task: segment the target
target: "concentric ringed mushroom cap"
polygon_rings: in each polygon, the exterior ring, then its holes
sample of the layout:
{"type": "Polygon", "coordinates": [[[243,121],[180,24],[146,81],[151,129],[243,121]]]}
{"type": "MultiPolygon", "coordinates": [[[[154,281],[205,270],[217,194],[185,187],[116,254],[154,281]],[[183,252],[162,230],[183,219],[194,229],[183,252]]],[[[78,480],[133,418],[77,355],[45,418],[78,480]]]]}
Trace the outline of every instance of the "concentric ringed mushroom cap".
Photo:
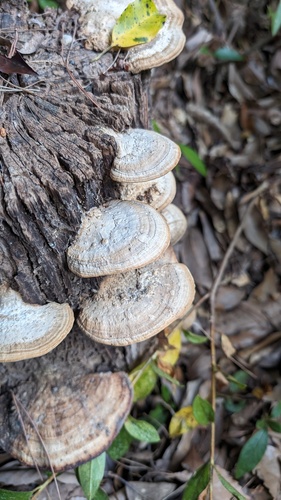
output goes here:
{"type": "MultiPolygon", "coordinates": [[[[123,372],[109,373],[90,374],[79,378],[66,380],[61,386],[54,376],[41,381],[28,401],[24,393],[20,399],[21,405],[16,406],[17,411],[9,412],[9,429],[14,429],[7,434],[8,441],[5,445],[5,449],[16,458],[29,465],[50,469],[50,463],[54,471],[61,471],[81,464],[99,455],[108,448],[119,431],[130,410],[132,401],[132,389],[127,375],[123,372]],[[24,431],[20,431],[20,423],[15,420],[24,422],[24,431]],[[26,412],[21,411],[23,406],[26,412]]],[[[7,422],[2,422],[2,431],[7,426],[7,422]]]]}
{"type": "Polygon", "coordinates": [[[183,315],[190,306],[193,300],[195,291],[193,279],[185,264],[162,264],[154,263],[143,268],[114,276],[110,276],[104,279],[98,292],[84,303],[78,319],[78,324],[82,330],[94,340],[105,344],[116,345],[127,345],[145,340],[155,335],[179,317],[183,315]]]}
{"type": "Polygon", "coordinates": [[[166,137],[153,131],[142,129],[130,129],[123,133],[113,133],[115,132],[107,129],[107,133],[115,137],[117,145],[117,154],[114,160],[113,167],[110,174],[112,179],[118,182],[133,183],[150,181],[163,176],[172,170],[178,164],[181,154],[179,146],[175,143],[166,137]]]}
{"type": "Polygon", "coordinates": [[[171,237],[171,245],[174,245],[182,238],[186,231],[187,227],[187,220],[183,212],[174,204],[170,204],[164,208],[161,212],[168,224],[170,229],[171,237]]]}
{"type": "Polygon", "coordinates": [[[70,331],[74,322],[74,315],[72,310],[68,304],[60,304],[53,302],[44,305],[33,305],[25,303],[21,298],[20,294],[9,288],[5,285],[0,286],[0,362],[12,362],[41,356],[47,353],[56,347],[66,336],[70,331]]]}
{"type": "Polygon", "coordinates": [[[136,200],[148,204],[157,210],[161,211],[168,205],[171,203],[175,196],[176,192],[176,181],[172,172],[168,172],[167,174],[157,179],[151,181],[140,183],[122,183],[118,184],[120,197],[123,200],[136,200]]]}
{"type": "Polygon", "coordinates": [[[100,207],[91,209],[84,218],[75,241],[69,248],[67,254],[69,269],[79,276],[86,277],[107,275],[142,267],[155,260],[163,253],[170,243],[170,236],[168,227],[163,217],[154,209],[140,202],[115,200],[100,207]]]}
{"type": "Polygon", "coordinates": [[[161,14],[166,14],[166,20],[164,25],[153,40],[151,42],[134,47],[129,51],[127,60],[128,68],[132,73],[138,73],[141,71],[146,70],[163,65],[174,59],[180,54],[184,47],[185,43],[185,36],[182,30],[182,26],[184,21],[184,17],[182,12],[175,4],[173,0],[154,0],[161,14]]]}

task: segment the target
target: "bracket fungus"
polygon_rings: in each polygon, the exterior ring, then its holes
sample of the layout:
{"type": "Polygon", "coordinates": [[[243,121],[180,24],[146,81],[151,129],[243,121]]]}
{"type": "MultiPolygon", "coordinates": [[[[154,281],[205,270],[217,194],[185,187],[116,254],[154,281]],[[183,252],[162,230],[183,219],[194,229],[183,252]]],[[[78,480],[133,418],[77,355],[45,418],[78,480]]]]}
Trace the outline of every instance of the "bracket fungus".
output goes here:
{"type": "Polygon", "coordinates": [[[162,210],[173,201],[176,193],[176,181],[173,173],[169,171],[166,175],[162,176],[157,179],[140,183],[120,183],[118,186],[121,200],[134,200],[143,202],[148,204],[157,210],[161,211],[162,210]]]}
{"type": "Polygon", "coordinates": [[[53,302],[43,305],[33,305],[25,303],[21,298],[20,294],[9,288],[5,285],[1,285],[0,290],[0,362],[10,362],[32,358],[44,355],[56,347],[66,336],[70,331],[74,322],[74,315],[72,310],[68,304],[60,304],[53,302]]]}
{"type": "Polygon", "coordinates": [[[74,243],[68,249],[67,256],[70,270],[81,277],[93,277],[113,274],[138,268],[144,266],[157,259],[166,249],[170,242],[170,235],[168,227],[163,217],[154,209],[145,204],[135,201],[125,201],[115,200],[104,205],[90,210],[85,216],[83,220],[74,243]]]}
{"type": "Polygon", "coordinates": [[[79,465],[99,455],[108,448],[119,431],[131,408],[133,392],[127,375],[122,372],[112,373],[105,373],[89,374],[82,377],[71,377],[62,384],[59,380],[59,375],[48,374],[34,386],[32,394],[21,394],[21,405],[7,393],[5,398],[10,398],[10,402],[4,402],[1,396],[2,405],[6,403],[6,408],[13,406],[13,411],[6,415],[1,412],[0,417],[0,423],[2,431],[1,444],[11,455],[28,465],[60,471],[79,465]],[[20,430],[18,419],[19,412],[22,430],[20,430]]]}
{"type": "Polygon", "coordinates": [[[144,182],[156,179],[163,176],[172,170],[178,164],[181,154],[179,146],[168,138],[156,132],[143,129],[130,129],[123,133],[117,133],[107,130],[107,133],[113,135],[117,144],[117,152],[110,175],[112,179],[118,182],[133,183],[144,182]]]}
{"type": "Polygon", "coordinates": [[[95,341],[112,345],[127,345],[145,340],[155,335],[185,313],[193,301],[195,292],[193,279],[185,264],[160,264],[156,262],[143,268],[112,276],[106,277],[102,282],[99,291],[84,303],[77,321],[81,329],[95,341]]]}
{"type": "Polygon", "coordinates": [[[170,229],[171,239],[171,245],[174,245],[182,238],[186,231],[187,227],[187,220],[183,212],[174,204],[170,204],[164,208],[161,212],[167,222],[170,229]]]}
{"type": "MultiPolygon", "coordinates": [[[[155,3],[160,13],[166,15],[166,22],[152,41],[131,48],[126,58],[126,63],[129,70],[133,73],[138,73],[145,70],[160,66],[174,59],[183,49],[185,42],[185,36],[182,30],[184,18],[183,14],[180,9],[176,6],[173,0],[154,0],[155,3]]],[[[73,8],[80,13],[80,35],[86,38],[86,47],[98,51],[103,51],[111,45],[111,34],[114,26],[117,20],[124,10],[131,2],[131,0],[110,0],[108,3],[103,0],[67,0],[67,8],[73,8]]]]}

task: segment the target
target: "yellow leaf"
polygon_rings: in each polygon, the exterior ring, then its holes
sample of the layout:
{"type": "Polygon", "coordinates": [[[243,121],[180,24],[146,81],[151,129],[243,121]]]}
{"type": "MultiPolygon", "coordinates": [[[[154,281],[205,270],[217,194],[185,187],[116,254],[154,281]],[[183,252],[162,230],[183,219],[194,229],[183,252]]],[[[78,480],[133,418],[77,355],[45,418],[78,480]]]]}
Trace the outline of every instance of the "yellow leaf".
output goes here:
{"type": "Polygon", "coordinates": [[[171,367],[175,365],[178,359],[180,353],[181,345],[181,330],[179,329],[175,329],[168,338],[168,347],[169,348],[164,351],[159,353],[158,357],[159,365],[160,363],[162,369],[164,369],[163,366],[171,367]]]}
{"type": "Polygon", "coordinates": [[[189,406],[182,408],[177,412],[173,416],[170,422],[169,429],[169,434],[171,438],[173,438],[181,435],[198,426],[199,425],[194,416],[192,406],[189,406]]]}
{"type": "Polygon", "coordinates": [[[221,337],[221,345],[225,355],[229,358],[229,357],[233,356],[236,352],[236,350],[232,344],[229,338],[224,334],[222,334],[221,337]]]}
{"type": "Polygon", "coordinates": [[[135,0],[126,8],[118,19],[112,31],[112,40],[111,47],[128,48],[151,41],[157,34],[165,22],[166,16],[159,13],[158,9],[152,0],[135,0]]]}

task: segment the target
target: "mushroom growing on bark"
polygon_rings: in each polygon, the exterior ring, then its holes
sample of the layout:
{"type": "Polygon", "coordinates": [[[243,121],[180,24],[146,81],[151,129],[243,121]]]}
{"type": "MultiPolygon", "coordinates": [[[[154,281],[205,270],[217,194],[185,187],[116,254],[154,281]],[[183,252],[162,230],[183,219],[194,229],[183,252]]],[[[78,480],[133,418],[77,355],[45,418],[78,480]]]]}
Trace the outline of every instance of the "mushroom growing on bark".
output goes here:
{"type": "Polygon", "coordinates": [[[68,264],[71,271],[82,277],[88,277],[108,275],[142,267],[157,259],[166,249],[170,242],[170,235],[168,227],[164,219],[155,209],[137,201],[121,201],[117,200],[108,203],[103,206],[91,209],[85,216],[83,220],[77,236],[74,242],[68,249],[68,264]]]}
{"type": "Polygon", "coordinates": [[[155,262],[143,268],[109,277],[104,279],[97,293],[82,304],[82,309],[78,318],[78,326],[95,341],[112,345],[127,345],[145,340],[158,333],[186,312],[193,300],[195,291],[193,278],[185,265],[181,264],[162,264],[155,262]]]}
{"type": "Polygon", "coordinates": [[[168,172],[167,174],[154,180],[140,183],[119,183],[118,186],[121,200],[137,200],[148,204],[157,210],[161,211],[162,210],[173,201],[176,193],[176,181],[173,172],[168,172]]]}
{"type": "MultiPolygon", "coordinates": [[[[0,25],[4,26],[10,40],[17,26],[19,47],[28,46],[32,51],[32,66],[41,76],[21,75],[18,83],[22,91],[6,93],[3,101],[0,144],[1,162],[0,191],[0,286],[4,284],[1,315],[5,315],[0,332],[5,341],[19,309],[27,321],[32,310],[32,321],[27,322],[28,359],[0,364],[0,444],[3,449],[26,463],[59,471],[87,461],[108,447],[127,416],[132,402],[132,390],[127,376],[129,348],[105,347],[90,340],[96,335],[98,341],[123,345],[147,338],[157,333],[176,316],[183,314],[194,296],[194,285],[187,268],[180,264],[166,262],[161,253],[169,242],[155,244],[153,259],[159,254],[161,260],[138,269],[105,277],[102,282],[93,278],[81,278],[67,267],[67,249],[79,232],[82,215],[115,199],[117,188],[110,175],[112,165],[113,178],[126,182],[138,182],[163,176],[175,166],[180,155],[178,146],[158,134],[143,131],[148,124],[147,76],[121,71],[100,76],[107,65],[102,61],[94,61],[95,55],[82,47],[78,39],[72,44],[68,70],[61,63],[60,30],[63,25],[65,35],[73,37],[73,21],[68,13],[51,12],[40,19],[41,39],[33,44],[34,15],[27,11],[25,0],[1,0],[0,25]],[[105,334],[88,332],[92,313],[91,296],[108,312],[103,301],[111,296],[115,302],[117,330],[106,330],[105,334]],[[43,344],[53,349],[39,358],[33,357],[38,336],[36,314],[42,310],[43,344]],[[48,329],[48,324],[67,335],[53,350],[56,341],[48,329]],[[89,335],[83,335],[76,322],[68,335],[73,319],[72,311],[80,313],[78,322],[89,335]],[[150,297],[159,295],[164,288],[167,297],[154,305],[150,297]],[[132,305],[118,314],[118,304],[129,300],[132,305]],[[134,323],[141,308],[143,323],[137,331],[134,323]],[[14,303],[12,314],[6,314],[7,304],[14,303]],[[130,176],[136,167],[144,168],[144,172],[130,176]],[[70,74],[87,90],[84,94],[70,74]],[[122,175],[122,164],[129,169],[129,174],[122,175]],[[43,312],[47,309],[50,313],[46,322],[43,312]],[[148,331],[144,331],[144,323],[148,323],[148,331]],[[132,318],[133,307],[137,316],[132,318]],[[48,82],[47,89],[41,79],[48,82]],[[39,89],[31,88],[35,82],[39,89]]],[[[17,360],[23,339],[18,336],[12,347],[7,349],[17,360]]],[[[158,220],[165,233],[169,232],[162,216],[158,213],[158,220]]],[[[143,205],[140,213],[154,211],[151,207],[143,205]]],[[[170,0],[162,0],[162,7],[174,5],[170,0]]],[[[94,2],[93,6],[101,9],[104,2],[94,2]]],[[[98,10],[94,15],[101,25],[101,17],[98,10]]],[[[117,9],[124,1],[114,0],[117,9]]]]}
{"type": "Polygon", "coordinates": [[[33,358],[44,355],[56,347],[66,336],[70,331],[74,322],[74,315],[72,310],[68,304],[59,304],[52,302],[45,305],[33,305],[23,302],[19,294],[5,285],[0,286],[0,362],[10,362],[33,358]]]}
{"type": "Polygon", "coordinates": [[[117,151],[111,171],[111,178],[117,182],[136,183],[153,180],[163,176],[169,172],[177,165],[181,155],[180,149],[178,145],[166,137],[153,131],[142,129],[130,129],[125,132],[118,134],[107,130],[108,133],[114,136],[117,144],[117,151]]]}
{"type": "MultiPolygon", "coordinates": [[[[138,73],[145,70],[160,66],[174,59],[183,49],[185,42],[185,37],[182,30],[184,18],[182,11],[175,4],[173,0],[155,0],[155,3],[160,13],[166,15],[166,21],[161,29],[152,41],[131,48],[126,58],[126,63],[129,70],[133,73],[138,73]]],[[[86,37],[86,48],[102,51],[111,45],[111,36],[112,30],[118,18],[132,0],[110,0],[110,2],[104,2],[104,0],[67,0],[67,4],[68,8],[73,8],[80,13],[80,36],[86,37]]]]}
{"type": "Polygon", "coordinates": [[[164,208],[161,212],[167,222],[170,229],[171,239],[171,245],[174,245],[182,238],[186,231],[187,227],[187,220],[185,216],[181,210],[174,204],[170,204],[164,208]]]}
{"type": "Polygon", "coordinates": [[[131,408],[133,392],[127,375],[123,372],[90,374],[79,377],[70,376],[69,380],[61,381],[60,375],[50,371],[43,379],[34,381],[32,393],[22,394],[20,400],[8,394],[0,399],[7,413],[0,412],[0,422],[2,435],[0,441],[5,450],[18,459],[28,465],[60,471],[79,465],[99,455],[108,448],[119,431],[131,408]],[[7,408],[12,407],[12,413],[8,414],[7,408]],[[21,425],[18,424],[19,414],[21,425]]]}

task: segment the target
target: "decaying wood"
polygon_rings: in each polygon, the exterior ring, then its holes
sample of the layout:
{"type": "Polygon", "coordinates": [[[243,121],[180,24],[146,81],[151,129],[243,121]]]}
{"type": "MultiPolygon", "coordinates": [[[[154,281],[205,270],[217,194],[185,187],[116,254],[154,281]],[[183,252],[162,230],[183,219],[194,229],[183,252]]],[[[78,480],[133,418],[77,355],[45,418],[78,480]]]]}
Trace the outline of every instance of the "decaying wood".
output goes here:
{"type": "MultiPolygon", "coordinates": [[[[18,83],[24,87],[34,83],[29,92],[13,93],[2,93],[1,126],[5,136],[0,138],[1,166],[1,183],[0,187],[1,224],[0,228],[1,258],[0,281],[6,281],[21,294],[25,300],[35,303],[44,303],[48,300],[63,302],[68,301],[75,309],[79,304],[79,297],[97,285],[95,280],[80,280],[67,270],[65,252],[80,223],[82,211],[116,196],[114,185],[110,180],[108,173],[114,157],[115,147],[114,139],[102,132],[101,127],[105,125],[120,131],[129,126],[145,126],[147,121],[146,88],[140,75],[134,76],[124,72],[111,72],[102,76],[110,57],[104,62],[91,62],[96,54],[82,48],[80,44],[74,42],[70,52],[69,69],[86,91],[93,94],[100,107],[95,107],[70,78],[64,64],[68,49],[63,46],[63,33],[72,34],[74,29],[70,14],[66,13],[55,19],[31,58],[30,64],[39,74],[40,83],[36,84],[37,77],[30,76],[18,77],[18,83]]],[[[23,31],[19,28],[19,43],[25,47],[32,43],[32,36],[36,35],[38,40],[38,31],[23,31]]],[[[11,39],[15,34],[11,20],[11,32],[5,32],[11,39]]],[[[27,25],[32,25],[32,19],[27,19],[27,25]]],[[[50,14],[47,19],[50,26],[50,14]]]]}
{"type": "MultiPolygon", "coordinates": [[[[49,301],[68,302],[76,312],[80,302],[98,287],[98,280],[78,278],[67,269],[66,250],[77,232],[83,211],[118,196],[116,188],[109,175],[116,148],[114,139],[102,130],[103,125],[121,131],[128,127],[148,127],[148,75],[133,75],[117,69],[103,74],[113,58],[109,54],[97,62],[93,61],[96,54],[83,48],[83,41],[73,41],[71,45],[64,45],[75,32],[74,13],[49,12],[43,16],[35,16],[29,13],[23,1],[11,0],[0,2],[0,34],[12,41],[18,31],[18,48],[38,75],[12,75],[8,83],[0,77],[1,119],[0,160],[0,284],[4,282],[19,292],[26,302],[43,304],[49,301]],[[86,92],[81,92],[64,65],[69,54],[69,70],[86,92]],[[99,104],[97,108],[87,96],[89,92],[99,104]]],[[[39,383],[51,372],[60,373],[60,382],[66,385],[73,377],[97,371],[126,369],[126,350],[107,348],[88,339],[75,327],[63,343],[45,357],[21,362],[0,365],[1,397],[0,423],[6,422],[6,430],[2,435],[0,444],[8,451],[11,440],[20,429],[12,403],[10,388],[21,401],[22,394],[31,398],[35,379],[39,383]]]]}

